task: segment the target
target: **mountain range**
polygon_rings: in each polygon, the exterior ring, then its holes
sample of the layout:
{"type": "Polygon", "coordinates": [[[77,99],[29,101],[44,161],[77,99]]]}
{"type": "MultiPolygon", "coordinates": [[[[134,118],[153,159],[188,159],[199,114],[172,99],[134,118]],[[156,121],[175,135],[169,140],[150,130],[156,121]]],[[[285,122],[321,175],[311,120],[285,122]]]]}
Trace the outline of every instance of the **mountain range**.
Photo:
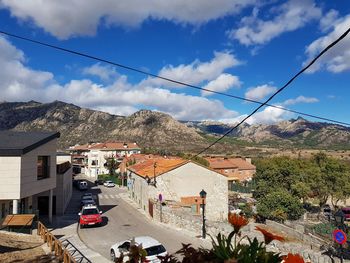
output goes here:
{"type": "MultiPolygon", "coordinates": [[[[26,131],[30,130],[61,131],[61,137],[59,141],[59,148],[63,150],[72,145],[90,142],[98,142],[111,140],[126,141],[136,141],[144,148],[169,152],[194,152],[202,149],[219,136],[232,128],[232,124],[224,124],[219,122],[205,121],[178,121],[167,114],[156,111],[141,110],[129,116],[121,116],[79,107],[75,105],[59,101],[48,103],[41,103],[33,101],[27,102],[0,102],[0,130],[15,130],[26,131]]],[[[252,146],[268,146],[279,147],[284,146],[305,148],[344,149],[350,149],[350,128],[344,126],[327,123],[313,122],[300,118],[280,122],[271,125],[263,124],[250,125],[244,124],[230,134],[221,144],[214,147],[213,152],[236,151],[239,147],[252,146]]]]}

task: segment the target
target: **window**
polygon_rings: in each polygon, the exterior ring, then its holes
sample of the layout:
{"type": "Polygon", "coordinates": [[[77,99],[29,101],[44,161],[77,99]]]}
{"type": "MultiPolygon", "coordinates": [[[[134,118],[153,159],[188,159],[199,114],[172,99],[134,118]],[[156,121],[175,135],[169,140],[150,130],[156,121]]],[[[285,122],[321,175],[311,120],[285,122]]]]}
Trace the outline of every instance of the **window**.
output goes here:
{"type": "Polygon", "coordinates": [[[98,160],[92,160],[91,165],[96,166],[98,165],[98,160]]]}
{"type": "Polygon", "coordinates": [[[99,214],[99,211],[97,209],[93,208],[89,209],[84,209],[82,213],[84,215],[94,215],[99,214]]]}
{"type": "Polygon", "coordinates": [[[48,156],[38,156],[37,165],[37,179],[39,180],[43,179],[51,177],[50,176],[50,157],[48,156]]]}
{"type": "Polygon", "coordinates": [[[6,214],[6,208],[5,203],[2,203],[1,216],[1,218],[4,218],[6,214]]]}
{"type": "Polygon", "coordinates": [[[119,250],[125,251],[129,251],[130,246],[130,242],[126,241],[128,242],[125,242],[117,248],[121,249],[119,250]]]}
{"type": "Polygon", "coordinates": [[[166,252],[166,249],[161,245],[156,245],[158,246],[148,247],[150,248],[145,248],[146,252],[147,252],[147,256],[151,256],[160,254],[166,252]]]}

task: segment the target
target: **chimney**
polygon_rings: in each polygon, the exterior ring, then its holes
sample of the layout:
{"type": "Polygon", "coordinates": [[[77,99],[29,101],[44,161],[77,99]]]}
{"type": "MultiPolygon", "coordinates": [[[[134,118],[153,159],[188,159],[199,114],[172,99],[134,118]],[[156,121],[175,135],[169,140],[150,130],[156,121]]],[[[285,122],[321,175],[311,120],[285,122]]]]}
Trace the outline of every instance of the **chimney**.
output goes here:
{"type": "Polygon", "coordinates": [[[250,157],[246,157],[245,160],[247,162],[251,164],[251,158],[250,157]]]}
{"type": "Polygon", "coordinates": [[[123,146],[125,148],[127,148],[128,147],[127,143],[124,143],[123,146]]]}

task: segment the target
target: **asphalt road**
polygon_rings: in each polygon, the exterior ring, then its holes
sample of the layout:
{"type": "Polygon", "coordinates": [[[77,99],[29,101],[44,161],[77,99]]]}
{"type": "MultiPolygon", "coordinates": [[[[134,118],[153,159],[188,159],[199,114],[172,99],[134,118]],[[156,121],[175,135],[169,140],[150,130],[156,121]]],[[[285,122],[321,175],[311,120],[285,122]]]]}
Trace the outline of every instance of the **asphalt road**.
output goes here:
{"type": "MultiPolygon", "coordinates": [[[[127,192],[119,187],[109,188],[103,186],[93,187],[87,191],[93,193],[95,197],[100,209],[103,213],[103,222],[102,226],[79,229],[79,235],[81,239],[87,246],[109,259],[110,246],[117,242],[132,238],[132,237],[145,235],[153,237],[162,243],[166,248],[169,253],[173,253],[181,248],[181,243],[191,243],[194,247],[205,246],[209,243],[204,243],[201,239],[193,237],[182,231],[178,231],[172,228],[157,224],[157,222],[152,221],[142,214],[135,208],[119,197],[121,193],[127,192]]],[[[78,200],[82,193],[75,191],[72,200],[78,200]]]]}

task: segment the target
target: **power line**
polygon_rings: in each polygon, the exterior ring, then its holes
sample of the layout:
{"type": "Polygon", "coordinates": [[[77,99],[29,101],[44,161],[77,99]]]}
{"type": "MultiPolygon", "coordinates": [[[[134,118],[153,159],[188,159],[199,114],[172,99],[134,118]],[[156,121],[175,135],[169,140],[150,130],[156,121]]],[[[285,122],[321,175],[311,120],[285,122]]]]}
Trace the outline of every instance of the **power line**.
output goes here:
{"type": "Polygon", "coordinates": [[[278,94],[281,92],[290,84],[300,75],[313,65],[319,58],[340,41],[347,36],[350,31],[349,27],[340,37],[330,44],[317,55],[307,66],[303,68],[296,74],[284,85],[273,94],[263,103],[254,110],[247,116],[223,135],[208,146],[204,149],[192,157],[194,158],[198,156],[206,151],[216,144],[237,128],[264,106],[270,101],[278,94]]]}
{"type": "Polygon", "coordinates": [[[139,73],[156,78],[191,88],[212,93],[215,94],[254,103],[287,111],[297,114],[313,118],[321,120],[335,123],[343,125],[350,126],[350,123],[339,121],[332,119],[298,111],[289,109],[284,107],[266,103],[238,96],[231,94],[215,91],[197,86],[183,82],[164,77],[128,66],[108,60],[77,51],[72,50],[55,45],[50,44],[25,37],[21,36],[15,34],[0,30],[0,33],[8,36],[26,41],[58,50],[69,53],[88,58],[116,66],[117,67],[122,68],[139,73]]]}

